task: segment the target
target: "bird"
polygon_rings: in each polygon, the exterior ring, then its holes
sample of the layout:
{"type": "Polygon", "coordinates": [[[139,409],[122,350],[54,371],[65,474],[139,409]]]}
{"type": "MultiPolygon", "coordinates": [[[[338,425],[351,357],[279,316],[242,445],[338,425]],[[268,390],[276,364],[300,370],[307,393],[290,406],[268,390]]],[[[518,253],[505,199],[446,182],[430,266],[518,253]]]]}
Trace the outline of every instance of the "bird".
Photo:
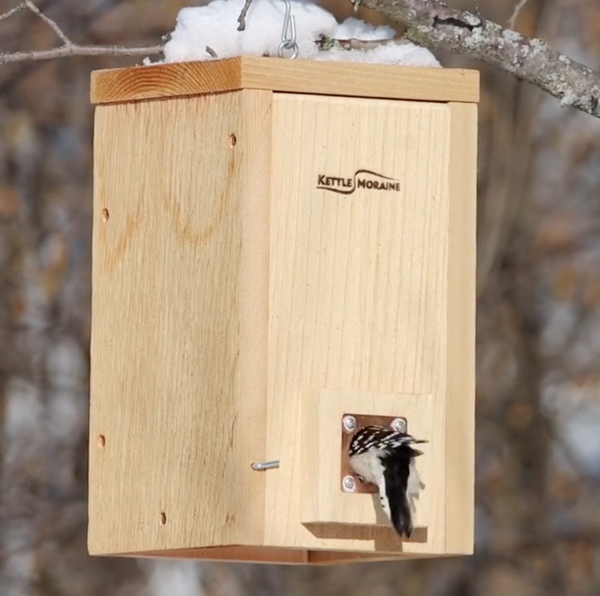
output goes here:
{"type": "Polygon", "coordinates": [[[415,501],[419,496],[421,490],[425,487],[415,466],[415,458],[424,452],[414,448],[414,444],[427,443],[427,440],[417,439],[406,433],[378,425],[369,425],[357,430],[349,445],[349,465],[360,480],[377,486],[381,505],[390,520],[393,527],[400,537],[410,538],[413,530],[413,518],[415,511],[415,501]]]}

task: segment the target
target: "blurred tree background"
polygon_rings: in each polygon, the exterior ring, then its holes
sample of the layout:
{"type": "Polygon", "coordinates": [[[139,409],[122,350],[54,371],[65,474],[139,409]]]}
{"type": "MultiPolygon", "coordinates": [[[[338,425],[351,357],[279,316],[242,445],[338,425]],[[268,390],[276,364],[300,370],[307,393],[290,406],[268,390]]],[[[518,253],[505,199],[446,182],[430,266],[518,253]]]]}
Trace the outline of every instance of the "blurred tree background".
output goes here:
{"type": "MultiPolygon", "coordinates": [[[[477,68],[482,71],[479,174],[478,361],[476,556],[464,558],[313,569],[87,557],[86,548],[87,425],[90,322],[90,269],[93,113],[88,94],[90,70],[135,64],[138,59],[76,58],[0,66],[0,557],[0,596],[301,596],[307,594],[385,596],[599,596],[600,585],[600,121],[568,108],[562,109],[554,99],[504,73],[456,56],[438,55],[444,65],[477,68]]],[[[152,45],[173,28],[178,9],[194,3],[180,0],[42,0],[37,5],[79,43],[152,45]]],[[[600,67],[600,6],[596,0],[528,0],[514,26],[525,35],[543,37],[557,49],[599,71],[600,67]]],[[[53,33],[31,14],[24,12],[0,23],[1,51],[45,48],[55,44],[53,33]]],[[[478,0],[483,16],[506,25],[517,0],[478,0]]],[[[345,0],[320,0],[338,16],[350,16],[353,7],[345,0]]],[[[473,0],[450,0],[451,5],[475,11],[473,0]]],[[[0,0],[1,13],[16,5],[16,1],[0,0]]],[[[380,22],[377,16],[362,9],[361,16],[380,22]]]]}

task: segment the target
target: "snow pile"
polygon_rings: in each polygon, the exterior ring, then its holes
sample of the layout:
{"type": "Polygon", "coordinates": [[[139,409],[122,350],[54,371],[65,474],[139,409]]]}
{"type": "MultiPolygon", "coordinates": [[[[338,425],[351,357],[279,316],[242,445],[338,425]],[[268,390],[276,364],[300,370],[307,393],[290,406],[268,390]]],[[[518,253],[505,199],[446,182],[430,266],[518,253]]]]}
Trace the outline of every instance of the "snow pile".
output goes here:
{"type": "MultiPolygon", "coordinates": [[[[244,55],[257,56],[276,56],[281,39],[285,12],[285,3],[281,0],[254,0],[246,16],[246,29],[238,32],[238,17],[244,5],[244,0],[214,0],[206,6],[184,8],[178,14],[176,26],[164,48],[165,62],[174,62],[221,59],[244,55]]],[[[436,67],[441,65],[429,51],[406,41],[401,43],[393,42],[394,30],[386,26],[376,27],[351,17],[339,25],[332,14],[308,0],[291,0],[291,13],[295,19],[298,58],[306,59],[369,62],[436,67]],[[387,43],[364,49],[344,49],[338,46],[321,52],[316,42],[323,35],[334,40],[350,40],[372,41],[391,40],[387,43]]]]}

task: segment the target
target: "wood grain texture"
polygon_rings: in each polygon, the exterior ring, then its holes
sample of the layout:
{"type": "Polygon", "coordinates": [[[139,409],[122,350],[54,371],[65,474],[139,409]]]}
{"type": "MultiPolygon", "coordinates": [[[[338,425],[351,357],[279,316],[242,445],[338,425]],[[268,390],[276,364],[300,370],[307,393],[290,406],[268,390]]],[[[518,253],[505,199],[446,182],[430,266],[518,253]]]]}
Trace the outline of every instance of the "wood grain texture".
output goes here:
{"type": "Polygon", "coordinates": [[[216,68],[205,68],[206,63],[190,62],[173,63],[167,65],[141,66],[93,71],[91,77],[91,101],[95,104],[114,103],[137,100],[208,94],[218,92],[240,90],[242,86],[241,60],[232,60],[216,68]]]}
{"type": "MultiPolygon", "coordinates": [[[[303,395],[308,391],[325,389],[381,394],[430,394],[440,423],[429,449],[440,454],[445,447],[445,407],[447,340],[448,165],[450,150],[450,108],[443,104],[275,94],[273,108],[273,143],[282,149],[273,153],[273,166],[270,259],[268,457],[281,460],[280,468],[267,474],[267,544],[343,550],[373,551],[379,546],[369,533],[351,535],[341,528],[338,536],[321,536],[299,523],[303,519],[303,499],[309,489],[302,465],[301,441],[309,442],[316,430],[302,438],[303,395]],[[400,181],[400,192],[358,189],[349,196],[316,189],[319,174],[349,178],[359,169],[372,170],[400,181]]],[[[404,542],[403,552],[443,552],[444,530],[433,531],[426,543],[404,542]]],[[[356,510],[359,518],[367,513],[371,495],[355,495],[365,503],[356,510]]],[[[431,492],[443,487],[444,479],[432,476],[431,492]]],[[[431,509],[423,522],[430,527],[436,519],[431,509]]],[[[382,399],[382,409],[389,410],[389,403],[382,399]]],[[[374,410],[375,406],[370,400],[364,406],[374,410]]],[[[349,408],[358,406],[352,399],[349,408]]]]}
{"type": "Polygon", "coordinates": [[[92,312],[90,446],[89,549],[92,554],[117,553],[244,543],[263,543],[265,511],[265,477],[250,470],[249,463],[265,457],[268,272],[268,228],[271,119],[271,93],[259,91],[242,91],[233,94],[101,107],[96,110],[92,312]],[[232,147],[230,134],[236,134],[237,143],[232,147]]]}
{"type": "Polygon", "coordinates": [[[474,546],[475,480],[475,416],[476,274],[476,189],[477,167],[477,106],[472,104],[450,103],[451,116],[450,141],[452,146],[460,149],[451,152],[449,167],[450,208],[448,259],[448,310],[447,315],[448,335],[446,448],[446,553],[472,554],[474,546]]]}
{"type": "Polygon", "coordinates": [[[300,93],[415,100],[470,102],[479,102],[479,72],[472,70],[441,68],[426,68],[311,60],[249,57],[246,56],[214,61],[176,63],[94,71],[91,80],[91,101],[98,104],[223,92],[240,89],[256,89],[300,93]]]}

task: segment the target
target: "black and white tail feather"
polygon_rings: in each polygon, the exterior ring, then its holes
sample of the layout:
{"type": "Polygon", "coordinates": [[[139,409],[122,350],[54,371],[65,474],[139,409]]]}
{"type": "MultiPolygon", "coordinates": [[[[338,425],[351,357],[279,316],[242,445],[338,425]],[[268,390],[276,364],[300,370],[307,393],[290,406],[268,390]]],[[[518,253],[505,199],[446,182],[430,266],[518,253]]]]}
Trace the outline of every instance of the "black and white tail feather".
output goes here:
{"type": "Polygon", "coordinates": [[[351,441],[349,449],[350,464],[355,474],[365,482],[377,485],[381,504],[396,531],[400,536],[410,538],[413,528],[414,502],[424,486],[416,469],[414,459],[423,453],[415,448],[411,445],[428,442],[416,439],[408,434],[380,426],[372,425],[364,427],[357,432],[351,441]]]}

